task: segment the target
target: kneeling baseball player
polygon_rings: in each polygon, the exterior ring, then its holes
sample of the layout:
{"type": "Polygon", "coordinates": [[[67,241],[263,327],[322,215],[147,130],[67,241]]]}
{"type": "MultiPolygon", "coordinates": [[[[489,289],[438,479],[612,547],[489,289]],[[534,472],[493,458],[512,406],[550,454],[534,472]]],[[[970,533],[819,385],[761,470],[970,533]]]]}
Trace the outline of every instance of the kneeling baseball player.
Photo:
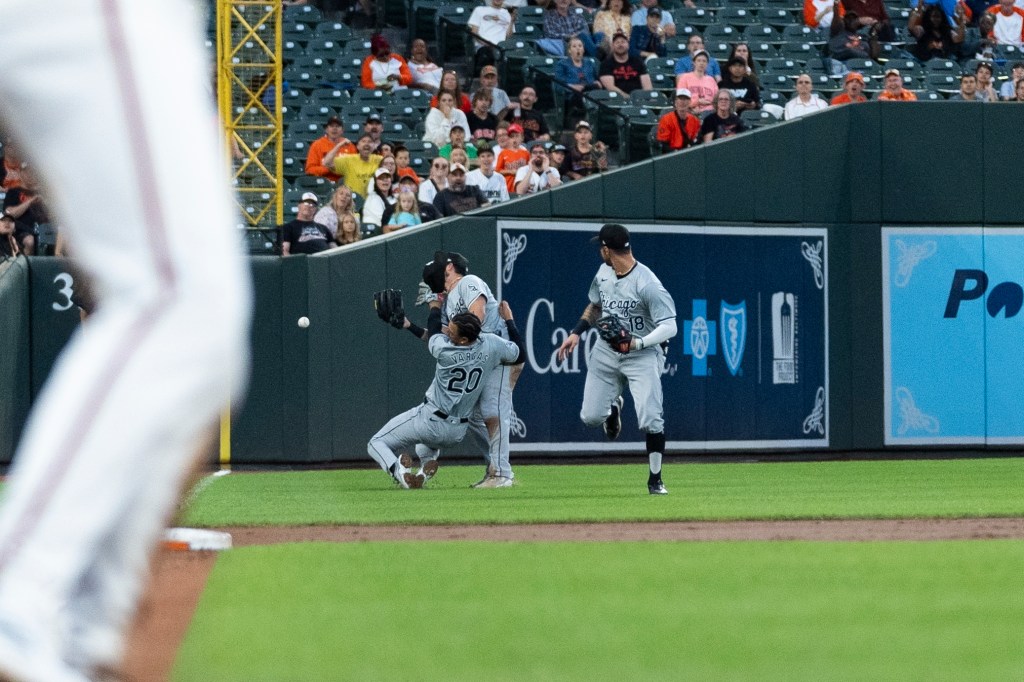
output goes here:
{"type": "Polygon", "coordinates": [[[598,233],[602,263],[592,281],[589,292],[589,303],[576,326],[558,349],[558,359],[562,360],[574,351],[582,335],[593,325],[605,343],[595,344],[588,359],[581,418],[588,426],[603,425],[608,439],[616,439],[621,429],[622,392],[627,384],[633,397],[640,428],[645,434],[650,467],[648,489],[650,494],[668,494],[660,475],[665,442],[661,377],[665,355],[660,345],[677,334],[675,306],[671,296],[653,272],[632,256],[629,231],[620,224],[605,224],[598,233]]]}
{"type": "MultiPolygon", "coordinates": [[[[458,313],[448,321],[448,335],[442,334],[441,301],[430,301],[426,333],[429,351],[437,360],[435,375],[422,403],[393,418],[369,440],[367,453],[403,488],[420,488],[436,472],[438,448],[457,444],[465,437],[470,417],[483,394],[483,380],[496,367],[521,363],[526,354],[522,339],[514,323],[511,310],[505,301],[500,304],[499,315],[505,322],[510,342],[493,333],[481,332],[481,319],[469,312],[458,313]],[[409,455],[396,456],[395,450],[417,445],[423,465],[418,473],[411,472],[412,460],[409,455]]],[[[422,337],[425,331],[408,320],[402,307],[401,292],[387,290],[374,295],[379,317],[399,329],[407,329],[415,336],[422,337]]]]}

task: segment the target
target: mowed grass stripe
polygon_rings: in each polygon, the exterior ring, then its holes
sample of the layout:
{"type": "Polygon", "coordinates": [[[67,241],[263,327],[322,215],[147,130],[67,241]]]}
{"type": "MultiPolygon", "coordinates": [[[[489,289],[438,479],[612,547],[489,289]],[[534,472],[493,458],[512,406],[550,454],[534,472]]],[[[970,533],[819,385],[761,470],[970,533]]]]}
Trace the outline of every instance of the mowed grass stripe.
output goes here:
{"type": "Polygon", "coordinates": [[[472,490],[468,486],[480,478],[482,466],[445,467],[422,491],[398,490],[380,470],[350,470],[232,474],[215,480],[194,499],[181,522],[199,526],[232,526],[342,524],[477,524],[633,521],[835,518],[985,517],[1024,516],[1024,458],[965,460],[666,465],[664,475],[670,495],[657,497],[646,494],[646,465],[544,465],[518,466],[516,488],[496,490],[472,490]]]}
{"type": "Polygon", "coordinates": [[[243,548],[230,551],[218,561],[177,662],[175,681],[288,680],[766,680],[1018,680],[1024,668],[1020,634],[1024,629],[1024,541],[974,541],[918,543],[559,543],[555,544],[421,543],[309,544],[243,548]]]}

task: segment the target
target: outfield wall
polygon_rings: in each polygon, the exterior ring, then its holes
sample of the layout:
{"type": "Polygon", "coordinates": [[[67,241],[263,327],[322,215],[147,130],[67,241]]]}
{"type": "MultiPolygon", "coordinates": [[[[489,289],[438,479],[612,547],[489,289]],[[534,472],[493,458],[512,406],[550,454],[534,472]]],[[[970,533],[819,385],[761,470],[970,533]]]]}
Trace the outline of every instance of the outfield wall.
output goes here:
{"type": "MultiPolygon", "coordinates": [[[[1014,448],[1024,436],[1024,411],[1006,387],[1018,385],[1012,349],[1022,346],[1013,288],[1005,283],[1021,282],[1018,231],[1005,229],[1019,223],[1017,150],[1024,148],[1024,109],[1013,104],[943,103],[871,103],[838,109],[645,162],[477,213],[407,230],[319,257],[253,258],[258,303],[253,338],[255,364],[249,400],[234,420],[232,438],[235,460],[257,463],[363,459],[366,439],[391,416],[419,401],[433,371],[430,356],[411,336],[381,324],[372,310],[371,292],[388,287],[402,288],[411,303],[423,264],[437,248],[457,250],[468,256],[472,268],[511,301],[522,329],[539,301],[551,301],[555,311],[547,329],[534,328],[536,344],[573,323],[585,303],[586,283],[599,261],[579,239],[613,218],[637,230],[636,255],[672,284],[681,333],[673,347],[676,375],[666,377],[666,394],[672,393],[673,451],[882,451],[903,447],[1014,448]],[[772,251],[771,238],[813,247],[821,236],[823,259],[822,317],[800,326],[822,332],[804,343],[797,375],[823,371],[822,382],[788,383],[785,365],[776,369],[773,294],[802,288],[801,314],[807,312],[809,261],[800,255],[787,260],[772,251]],[[705,301],[705,322],[722,323],[722,302],[736,304],[746,301],[748,343],[734,374],[723,350],[707,356],[710,375],[695,373],[683,326],[696,324],[695,301],[705,301]],[[508,260],[502,238],[548,240],[522,281],[498,284],[508,260]],[[959,317],[942,317],[956,270],[975,271],[974,279],[961,274],[959,317]],[[982,294],[978,275],[994,263],[986,239],[998,234],[1002,259],[982,294]],[[925,337],[914,337],[918,315],[928,319],[925,337]],[[909,286],[891,286],[895,278],[910,268],[909,286]],[[918,262],[900,260],[898,239],[918,262]],[[820,415],[814,415],[819,386],[826,390],[820,415]],[[304,314],[313,322],[307,330],[295,324],[304,314]],[[793,436],[810,416],[811,432],[793,436]],[[947,244],[945,235],[963,234],[947,244]]],[[[512,439],[517,452],[586,453],[606,447],[594,433],[584,434],[577,426],[582,374],[538,372],[534,366],[525,372],[515,397],[526,434],[512,439]]],[[[67,330],[59,311],[46,312],[38,288],[54,289],[61,265],[51,259],[32,259],[32,376],[10,379],[0,367],[0,390],[22,391],[44,375],[67,330]]],[[[640,450],[639,434],[626,432],[615,450],[640,450]]]]}

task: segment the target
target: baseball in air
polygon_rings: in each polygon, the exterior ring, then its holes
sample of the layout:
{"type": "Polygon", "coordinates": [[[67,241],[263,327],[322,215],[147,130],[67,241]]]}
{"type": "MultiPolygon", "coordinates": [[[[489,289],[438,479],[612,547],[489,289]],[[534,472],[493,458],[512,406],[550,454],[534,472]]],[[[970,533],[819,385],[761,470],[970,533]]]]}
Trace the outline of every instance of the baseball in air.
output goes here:
{"type": "Polygon", "coordinates": [[[310,324],[309,318],[305,316],[298,318],[297,324],[301,328],[308,328],[310,324]]]}

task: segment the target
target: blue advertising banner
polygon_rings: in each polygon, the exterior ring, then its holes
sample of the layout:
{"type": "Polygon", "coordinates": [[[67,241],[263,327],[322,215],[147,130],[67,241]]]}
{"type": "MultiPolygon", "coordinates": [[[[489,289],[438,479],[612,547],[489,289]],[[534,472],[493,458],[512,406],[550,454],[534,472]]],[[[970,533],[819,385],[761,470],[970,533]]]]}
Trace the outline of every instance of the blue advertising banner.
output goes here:
{"type": "MultiPolygon", "coordinates": [[[[739,228],[628,224],[634,256],[656,274],[675,302],[678,334],[669,342],[663,375],[665,433],[670,450],[726,450],[828,447],[828,395],[827,242],[825,229],[739,228]]],[[[499,259],[496,294],[510,303],[527,344],[528,360],[513,397],[516,420],[512,448],[519,451],[644,450],[644,434],[638,429],[635,410],[627,389],[622,434],[614,443],[606,441],[601,428],[588,428],[579,420],[589,351],[600,340],[593,330],[586,332],[576,352],[560,362],[555,353],[586,307],[589,287],[601,263],[598,247],[592,241],[602,223],[498,221],[499,259]]]]}
{"type": "Polygon", "coordinates": [[[979,228],[884,228],[882,232],[886,444],[1024,444],[1024,401],[1020,387],[1024,384],[1024,366],[1020,361],[1024,338],[1024,317],[1018,316],[1024,303],[1021,270],[1024,254],[1024,231],[1015,229],[983,230],[979,228]]]}

